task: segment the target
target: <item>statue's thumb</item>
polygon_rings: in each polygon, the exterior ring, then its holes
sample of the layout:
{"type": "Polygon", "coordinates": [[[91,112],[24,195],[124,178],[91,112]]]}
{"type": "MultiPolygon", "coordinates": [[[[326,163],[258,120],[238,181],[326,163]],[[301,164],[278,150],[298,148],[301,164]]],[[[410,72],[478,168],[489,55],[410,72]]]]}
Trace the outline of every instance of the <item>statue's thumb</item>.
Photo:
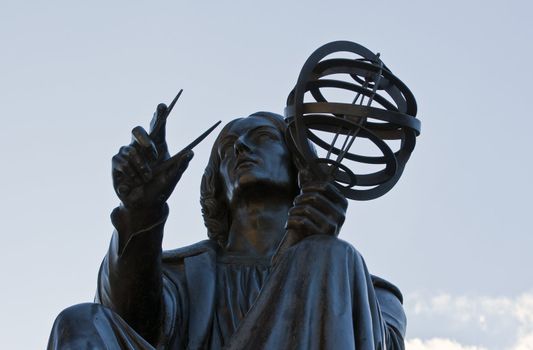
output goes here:
{"type": "Polygon", "coordinates": [[[308,167],[307,167],[300,169],[300,170],[298,174],[298,180],[299,186],[300,188],[304,186],[306,184],[312,182],[316,180],[314,175],[308,167]]]}

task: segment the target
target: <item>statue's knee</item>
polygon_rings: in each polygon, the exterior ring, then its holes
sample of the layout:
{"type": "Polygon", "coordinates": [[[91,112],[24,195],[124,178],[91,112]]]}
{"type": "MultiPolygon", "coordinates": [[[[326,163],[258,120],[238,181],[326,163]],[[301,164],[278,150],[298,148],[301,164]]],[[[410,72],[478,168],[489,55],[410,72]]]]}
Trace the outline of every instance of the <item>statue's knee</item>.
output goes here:
{"type": "Polygon", "coordinates": [[[55,320],[50,336],[48,345],[48,349],[93,349],[108,348],[101,336],[102,328],[97,329],[95,320],[100,319],[105,319],[111,314],[110,310],[99,304],[89,303],[85,303],[69,307],[61,312],[55,320]]]}

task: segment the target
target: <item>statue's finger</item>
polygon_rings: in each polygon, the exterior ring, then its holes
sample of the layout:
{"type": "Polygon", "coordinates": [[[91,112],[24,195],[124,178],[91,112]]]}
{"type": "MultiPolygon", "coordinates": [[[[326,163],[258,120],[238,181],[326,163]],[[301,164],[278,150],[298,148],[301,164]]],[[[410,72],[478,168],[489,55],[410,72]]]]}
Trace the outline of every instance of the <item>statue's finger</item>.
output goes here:
{"type": "Polygon", "coordinates": [[[345,213],[345,208],[341,205],[336,204],[323,195],[317,192],[303,193],[297,196],[294,201],[294,205],[297,206],[305,205],[306,206],[311,206],[330,217],[334,218],[338,221],[344,221],[345,213]]]}
{"type": "Polygon", "coordinates": [[[302,193],[311,193],[315,192],[324,194],[328,198],[334,203],[338,203],[340,205],[345,209],[347,208],[348,202],[344,195],[331,183],[322,181],[318,181],[314,182],[310,182],[305,184],[301,189],[302,193]]]}
{"type": "Polygon", "coordinates": [[[152,139],[159,143],[165,141],[166,122],[168,114],[167,110],[167,106],[163,103],[162,103],[157,106],[155,113],[154,111],[153,117],[150,123],[150,130],[149,134],[152,139]]]}
{"type": "Polygon", "coordinates": [[[296,231],[300,233],[304,236],[314,235],[323,233],[325,232],[321,232],[321,228],[318,226],[307,217],[305,216],[301,216],[293,215],[288,218],[287,223],[287,230],[292,230],[296,231]]]}
{"type": "Polygon", "coordinates": [[[158,152],[156,147],[154,143],[146,131],[140,126],[136,126],[132,131],[132,142],[138,145],[144,153],[149,155],[154,159],[158,159],[158,152]]]}
{"type": "Polygon", "coordinates": [[[152,120],[150,124],[150,135],[157,144],[164,143],[165,141],[165,137],[166,121],[168,117],[182,93],[184,89],[181,89],[173,100],[168,107],[163,103],[159,104],[157,107],[152,120]]]}
{"type": "MultiPolygon", "coordinates": [[[[307,205],[301,205],[293,207],[289,210],[289,216],[294,216],[305,217],[316,226],[322,228],[324,231],[331,223],[329,218],[318,210],[311,206],[307,205]]],[[[327,233],[326,231],[321,233],[327,233]]]]}
{"type": "Polygon", "coordinates": [[[125,154],[125,156],[128,160],[129,163],[132,167],[139,175],[142,180],[146,182],[151,180],[153,176],[153,172],[151,168],[145,158],[133,147],[130,147],[125,154]]]}
{"type": "Polygon", "coordinates": [[[112,165],[114,172],[113,171],[114,175],[116,171],[117,176],[124,175],[129,178],[132,179],[136,178],[137,176],[136,172],[133,169],[129,164],[128,160],[124,157],[122,155],[118,154],[119,155],[115,155],[112,159],[112,165]]]}

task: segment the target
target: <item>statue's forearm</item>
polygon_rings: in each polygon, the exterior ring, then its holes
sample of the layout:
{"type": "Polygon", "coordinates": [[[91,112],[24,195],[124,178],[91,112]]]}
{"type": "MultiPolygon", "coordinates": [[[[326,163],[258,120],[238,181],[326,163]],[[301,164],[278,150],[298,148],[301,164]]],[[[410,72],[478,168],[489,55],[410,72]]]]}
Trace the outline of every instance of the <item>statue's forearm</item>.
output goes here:
{"type": "Polygon", "coordinates": [[[107,256],[104,260],[99,274],[98,301],[114,310],[133,328],[142,336],[152,343],[156,341],[159,334],[159,330],[161,310],[162,274],[161,262],[163,229],[168,212],[168,206],[148,212],[132,212],[120,207],[115,210],[112,215],[112,220],[116,230],[113,235],[107,256]]]}

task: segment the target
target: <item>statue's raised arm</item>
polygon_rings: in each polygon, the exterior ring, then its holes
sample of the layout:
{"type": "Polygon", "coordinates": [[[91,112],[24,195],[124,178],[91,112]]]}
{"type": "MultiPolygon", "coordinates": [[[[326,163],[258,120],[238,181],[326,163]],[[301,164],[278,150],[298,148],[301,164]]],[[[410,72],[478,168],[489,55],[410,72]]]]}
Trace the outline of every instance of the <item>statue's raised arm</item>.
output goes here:
{"type": "Polygon", "coordinates": [[[114,188],[122,204],[112,212],[111,218],[116,230],[113,235],[108,254],[103,262],[99,276],[97,300],[117,313],[144,338],[152,343],[158,338],[161,313],[162,274],[161,263],[163,228],[168,212],[167,201],[193,156],[192,150],[186,150],[171,158],[168,149],[165,137],[166,121],[173,103],[168,107],[164,104],[159,104],[154,114],[149,133],[139,125],[132,130],[132,142],[127,146],[122,147],[112,160],[112,175],[114,188]]]}

